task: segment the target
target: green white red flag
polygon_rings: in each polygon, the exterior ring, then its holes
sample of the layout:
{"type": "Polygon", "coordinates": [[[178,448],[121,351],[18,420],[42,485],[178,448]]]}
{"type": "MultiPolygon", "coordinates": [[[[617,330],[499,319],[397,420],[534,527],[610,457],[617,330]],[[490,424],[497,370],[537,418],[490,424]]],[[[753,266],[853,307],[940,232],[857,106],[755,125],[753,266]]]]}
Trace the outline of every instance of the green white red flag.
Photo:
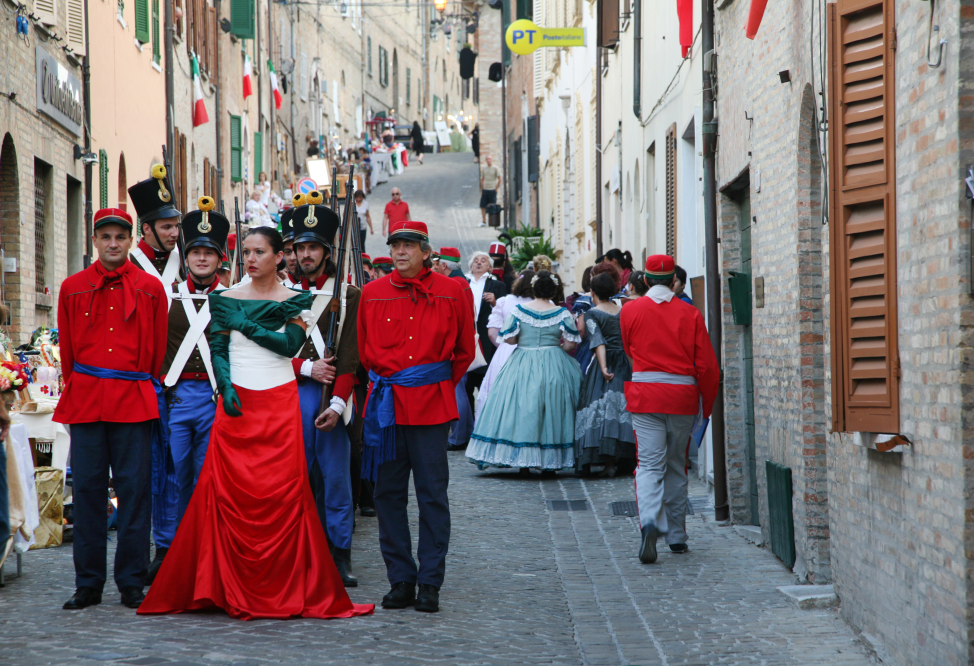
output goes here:
{"type": "Polygon", "coordinates": [[[276,109],[280,109],[283,101],[283,99],[279,88],[277,75],[272,62],[269,58],[268,60],[268,64],[270,75],[271,88],[272,88],[276,109]]]}
{"type": "Polygon", "coordinates": [[[204,103],[203,92],[200,75],[198,60],[195,54],[192,54],[192,73],[194,92],[194,103],[193,126],[197,127],[208,122],[209,118],[204,103]]]}
{"type": "Polygon", "coordinates": [[[252,64],[249,55],[245,55],[243,74],[243,95],[244,99],[253,94],[252,77],[252,64]]]}

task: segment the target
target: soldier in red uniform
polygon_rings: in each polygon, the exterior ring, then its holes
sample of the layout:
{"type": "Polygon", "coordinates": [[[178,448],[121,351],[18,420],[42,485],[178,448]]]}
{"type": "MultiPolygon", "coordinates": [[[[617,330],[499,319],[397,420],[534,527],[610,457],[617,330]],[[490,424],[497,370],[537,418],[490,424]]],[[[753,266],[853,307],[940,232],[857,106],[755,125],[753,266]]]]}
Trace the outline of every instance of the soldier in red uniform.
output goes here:
{"type": "Polygon", "coordinates": [[[75,522],[73,551],[77,592],[63,607],[77,610],[100,602],[106,578],[107,532],[106,510],[110,469],[118,500],[118,531],[114,575],[124,605],[134,609],[141,604],[147,568],[151,505],[152,437],[162,435],[159,424],[162,390],[158,380],[167,345],[167,296],[160,281],[135,267],[127,258],[132,244],[133,219],[123,210],[110,208],[95,213],[93,243],[99,260],[65,280],[60,289],[58,312],[60,350],[65,388],[54,415],[54,421],[72,425],[72,461],[75,522]]]}
{"type": "Polygon", "coordinates": [[[672,553],[687,551],[685,524],[687,493],[686,457],[690,434],[697,419],[709,417],[718,389],[719,369],[703,317],[696,308],[676,297],[671,288],[674,282],[675,264],[672,256],[654,255],[646,260],[645,284],[650,289],[646,295],[626,304],[621,310],[620,321],[624,350],[633,363],[632,381],[625,384],[626,409],[631,413],[637,444],[636,492],[642,535],[639,557],[644,564],[657,560],[656,544],[658,536],[663,535],[672,553]]]}
{"type": "Polygon", "coordinates": [[[422,222],[405,221],[392,224],[388,241],[396,268],[389,277],[364,285],[358,319],[359,360],[368,371],[372,385],[365,412],[365,450],[363,456],[363,476],[375,480],[375,505],[379,520],[380,546],[392,589],[381,601],[384,608],[403,608],[414,604],[419,611],[439,611],[439,589],[443,582],[450,530],[447,447],[450,422],[458,418],[455,387],[474,358],[474,331],[466,285],[432,271],[427,226],[422,222]],[[418,567],[413,557],[407,515],[408,483],[412,471],[420,516],[418,567]]]}

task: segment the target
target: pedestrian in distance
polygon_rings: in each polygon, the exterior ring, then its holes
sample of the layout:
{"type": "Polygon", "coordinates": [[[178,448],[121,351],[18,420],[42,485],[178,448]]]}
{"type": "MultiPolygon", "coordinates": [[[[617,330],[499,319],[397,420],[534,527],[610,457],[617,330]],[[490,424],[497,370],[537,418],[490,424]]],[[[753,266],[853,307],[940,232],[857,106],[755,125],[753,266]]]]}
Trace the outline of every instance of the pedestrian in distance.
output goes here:
{"type": "Polygon", "coordinates": [[[423,165],[423,155],[425,151],[425,140],[422,129],[417,121],[415,121],[410,132],[411,142],[411,147],[420,165],[423,165]]]}
{"type": "Polygon", "coordinates": [[[620,325],[620,313],[622,308],[611,300],[616,288],[615,280],[607,271],[592,278],[591,287],[594,306],[579,317],[579,328],[584,327],[589,346],[594,352],[595,360],[585,369],[575,426],[575,468],[578,473],[613,477],[622,460],[634,464],[636,458],[635,443],[631,417],[626,410],[625,384],[631,380],[632,367],[623,350],[620,325]]]}
{"type": "Polygon", "coordinates": [[[620,274],[620,288],[628,282],[628,278],[634,267],[631,252],[613,248],[606,252],[603,259],[598,262],[606,261],[613,264],[620,274]]]}
{"type": "Polygon", "coordinates": [[[479,123],[474,125],[474,127],[470,133],[471,143],[472,150],[474,154],[474,162],[479,164],[480,158],[480,136],[479,123]]]}
{"type": "Polygon", "coordinates": [[[569,354],[580,339],[572,316],[567,310],[552,303],[561,278],[543,270],[531,279],[535,298],[530,304],[515,306],[498,337],[509,344],[516,344],[517,348],[502,368],[493,385],[468,446],[466,456],[481,469],[491,467],[518,468],[526,475],[531,467],[553,472],[574,465],[575,419],[582,373],[569,354]]]}
{"type": "Polygon", "coordinates": [[[489,154],[484,157],[486,164],[481,170],[480,181],[481,194],[480,205],[482,213],[482,223],[478,226],[483,227],[487,226],[486,217],[486,207],[497,203],[497,191],[501,184],[501,173],[500,169],[492,165],[492,158],[489,154]]]}
{"type": "Polygon", "coordinates": [[[374,231],[371,218],[370,211],[365,192],[361,190],[356,190],[353,194],[359,223],[360,241],[360,248],[365,248],[366,238],[366,231],[374,236],[374,231]]]}
{"type": "Polygon", "coordinates": [[[67,278],[61,286],[58,307],[59,344],[65,388],[53,416],[55,422],[71,425],[74,508],[74,537],[75,593],[64,605],[65,609],[76,610],[100,603],[106,578],[107,531],[106,510],[110,470],[118,502],[118,528],[113,577],[126,607],[137,608],[143,601],[144,580],[147,573],[151,506],[153,438],[165,437],[159,419],[166,409],[158,377],[166,351],[168,302],[162,281],[136,267],[128,258],[133,239],[133,219],[122,209],[108,208],[94,213],[92,242],[98,258],[89,267],[67,278]]]}
{"type": "Polygon", "coordinates": [[[363,288],[358,325],[360,357],[372,383],[365,414],[365,449],[363,455],[363,476],[375,480],[375,507],[378,515],[380,547],[392,590],[382,599],[383,608],[405,608],[413,604],[419,612],[438,612],[439,592],[443,582],[450,532],[447,443],[450,422],[458,418],[455,389],[474,357],[474,330],[467,285],[431,271],[429,236],[426,223],[410,221],[392,223],[388,240],[396,269],[387,277],[370,283],[363,288]],[[418,568],[413,556],[407,511],[409,474],[413,475],[419,514],[418,568]]]}
{"type": "Polygon", "coordinates": [[[641,529],[639,560],[645,564],[657,561],[657,538],[663,535],[672,552],[681,554],[687,550],[685,520],[688,499],[686,466],[687,446],[695,422],[710,415],[718,389],[719,369],[703,318],[697,309],[676,298],[672,291],[675,269],[674,259],[666,255],[653,255],[646,260],[647,296],[626,304],[620,314],[623,347],[633,366],[632,381],[625,385],[626,408],[631,413],[637,444],[636,492],[641,529]]]}
{"type": "Polygon", "coordinates": [[[408,203],[402,200],[401,190],[395,186],[391,191],[391,200],[386,204],[383,215],[382,230],[383,235],[388,236],[393,225],[397,225],[402,222],[406,222],[411,220],[408,203]]]}
{"type": "Polygon", "coordinates": [[[210,294],[212,360],[220,396],[205,463],[185,516],[152,588],[139,611],[143,614],[177,613],[218,608],[237,619],[335,618],[371,614],[374,606],[351,604],[333,560],[325,554],[329,545],[316,512],[303,448],[301,409],[292,361],[307,341],[307,327],[315,323],[312,294],[284,288],[277,280],[276,267],[283,258],[283,239],[276,229],[260,227],[250,231],[240,244],[249,281],[231,289],[210,294]]]}

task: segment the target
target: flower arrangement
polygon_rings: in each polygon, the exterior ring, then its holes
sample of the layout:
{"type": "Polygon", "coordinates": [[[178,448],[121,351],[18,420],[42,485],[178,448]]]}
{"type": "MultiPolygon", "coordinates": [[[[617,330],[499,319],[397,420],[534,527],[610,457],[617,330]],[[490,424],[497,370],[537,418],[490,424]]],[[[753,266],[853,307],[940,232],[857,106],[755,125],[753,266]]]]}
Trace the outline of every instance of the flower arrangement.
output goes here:
{"type": "Polygon", "coordinates": [[[0,392],[11,392],[23,390],[27,387],[28,379],[23,367],[20,363],[9,361],[4,361],[0,363],[0,392]]]}

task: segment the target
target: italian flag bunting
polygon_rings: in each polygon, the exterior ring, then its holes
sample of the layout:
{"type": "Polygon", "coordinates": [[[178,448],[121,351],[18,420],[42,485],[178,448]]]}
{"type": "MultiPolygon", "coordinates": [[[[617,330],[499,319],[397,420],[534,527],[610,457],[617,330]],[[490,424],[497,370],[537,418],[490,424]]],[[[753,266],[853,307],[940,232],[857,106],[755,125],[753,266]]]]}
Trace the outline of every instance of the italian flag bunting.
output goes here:
{"type": "Polygon", "coordinates": [[[279,89],[277,76],[272,61],[268,58],[268,65],[270,73],[270,80],[275,102],[276,109],[280,109],[282,104],[283,99],[279,89]]]}
{"type": "Polygon", "coordinates": [[[246,98],[253,94],[252,79],[252,67],[249,55],[245,55],[243,75],[243,97],[246,98]]]}
{"type": "Polygon", "coordinates": [[[194,92],[194,103],[193,126],[197,127],[208,122],[209,118],[204,103],[203,92],[200,75],[198,60],[195,54],[192,54],[192,73],[194,92]]]}

